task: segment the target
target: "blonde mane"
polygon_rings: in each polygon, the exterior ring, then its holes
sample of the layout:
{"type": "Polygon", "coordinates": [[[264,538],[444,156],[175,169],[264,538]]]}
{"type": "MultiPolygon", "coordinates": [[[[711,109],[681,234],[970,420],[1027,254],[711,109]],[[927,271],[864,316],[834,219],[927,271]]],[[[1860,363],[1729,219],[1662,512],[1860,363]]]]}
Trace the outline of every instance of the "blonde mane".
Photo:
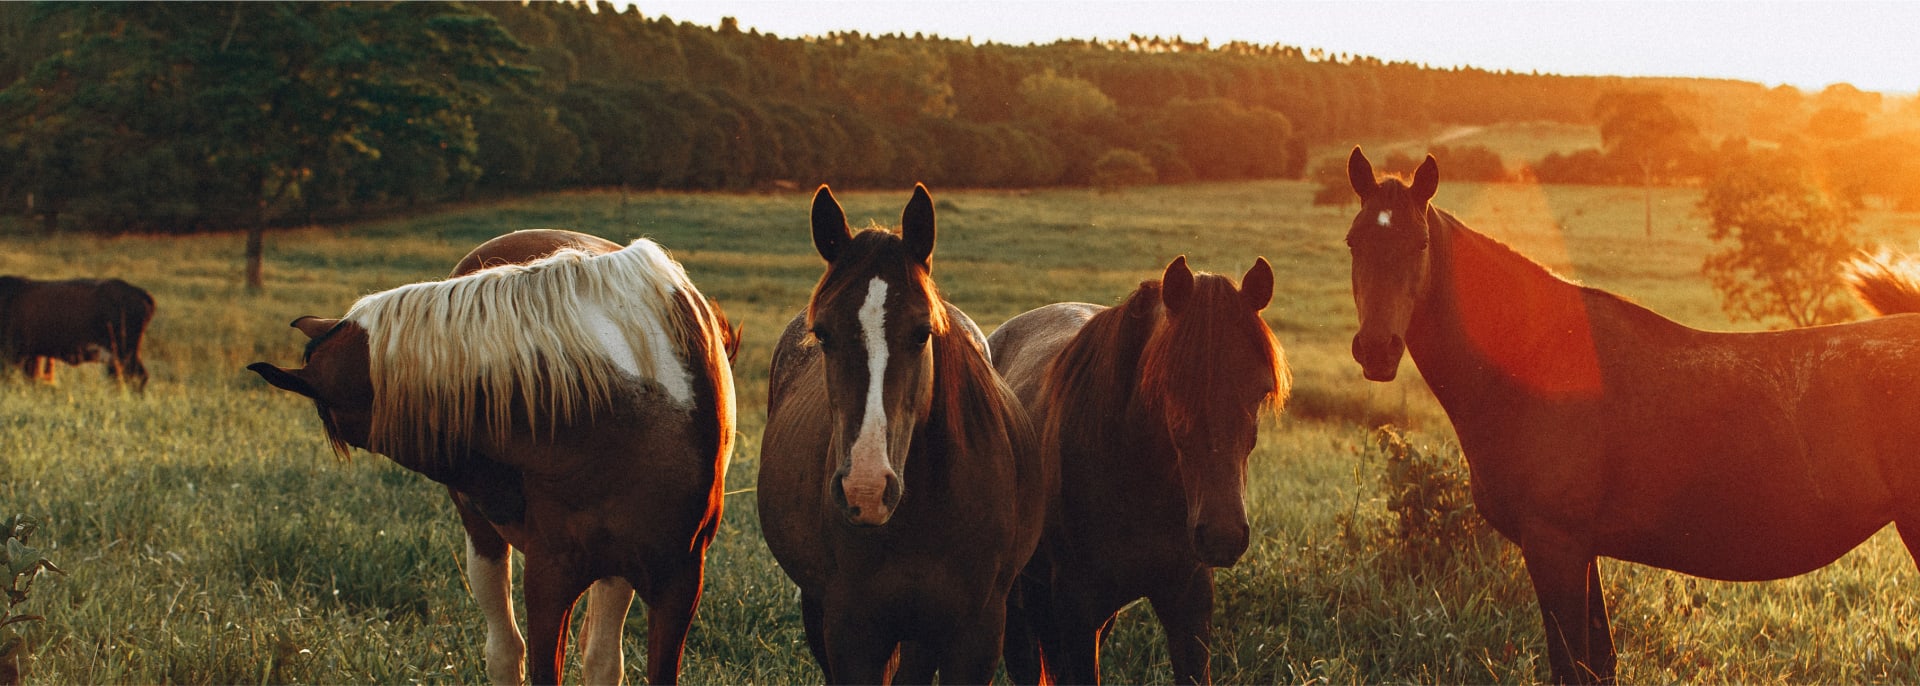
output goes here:
{"type": "Polygon", "coordinates": [[[515,426],[514,405],[524,411],[523,426],[553,434],[558,427],[607,409],[633,376],[656,382],[679,404],[690,404],[689,377],[670,368],[704,364],[703,360],[683,359],[703,337],[718,349],[719,325],[683,270],[657,244],[642,238],[620,250],[598,255],[567,248],[528,264],[500,266],[441,281],[412,284],[361,298],[345,316],[367,331],[374,394],[369,448],[384,454],[456,460],[481,430],[497,444],[507,440],[515,426]]]}

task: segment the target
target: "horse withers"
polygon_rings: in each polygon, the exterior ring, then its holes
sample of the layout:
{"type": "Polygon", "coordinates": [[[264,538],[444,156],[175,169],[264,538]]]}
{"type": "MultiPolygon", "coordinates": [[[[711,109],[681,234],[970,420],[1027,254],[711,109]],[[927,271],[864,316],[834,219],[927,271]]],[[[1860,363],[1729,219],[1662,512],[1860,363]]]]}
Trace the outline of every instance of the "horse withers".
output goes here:
{"type": "Polygon", "coordinates": [[[930,276],[936,226],[933,203],[924,187],[916,187],[897,235],[881,228],[853,233],[830,190],[823,185],[814,196],[811,221],[814,246],[828,264],[806,310],[789,324],[774,350],[758,486],[759,511],[767,544],[784,571],[799,586],[803,622],[810,647],[828,683],[931,683],[987,683],[999,664],[1007,593],[1039,538],[1052,472],[1038,460],[1026,414],[992,369],[983,338],[966,314],[941,298],[930,276]]]}
{"type": "Polygon", "coordinates": [[[622,681],[621,629],[635,591],[648,606],[648,679],[652,684],[677,681],[684,641],[700,598],[706,551],[717,529],[735,418],[733,388],[727,353],[734,341],[725,321],[660,247],[642,238],[625,247],[571,231],[537,230],[507,234],[476,247],[445,281],[413,284],[363,298],[341,319],[300,318],[293,325],[309,336],[303,369],[284,369],[262,362],[248,367],[273,385],[313,399],[333,447],[344,456],[350,445],[380,454],[447,486],[467,534],[467,579],[487,621],[486,670],[494,683],[557,683],[564,662],[567,628],[575,600],[592,585],[582,636],[585,681],[610,684],[622,681]],[[513,616],[508,553],[523,551],[528,632],[523,640],[513,616]]]}
{"type": "Polygon", "coordinates": [[[1518,545],[1539,600],[1553,680],[1561,682],[1614,681],[1616,660],[1596,558],[1605,556],[1713,579],[1751,581],[1793,577],[1828,565],[1892,521],[1912,552],[1920,552],[1920,426],[1907,417],[1920,403],[1920,317],[1890,317],[1846,324],[1757,333],[1708,332],[1688,328],[1612,294],[1570,282],[1431,205],[1439,183],[1438,163],[1429,156],[1408,181],[1380,179],[1357,147],[1349,159],[1350,182],[1362,203],[1345,239],[1352,251],[1352,288],[1360,323],[1351,351],[1368,380],[1394,379],[1403,354],[1410,356],[1452,422],[1471,472],[1475,509],[1501,534],[1518,545]]]}
{"type": "Polygon", "coordinates": [[[71,365],[94,361],[104,362],[106,374],[120,383],[143,392],[149,376],[139,356],[144,334],[156,307],[149,293],[120,279],[80,279],[45,281],[15,276],[0,276],[0,364],[19,369],[29,380],[52,383],[55,360],[71,365]]]}
{"type": "Polygon", "coordinates": [[[1249,545],[1250,531],[1244,502],[1248,457],[1255,444],[1262,409],[1278,410],[1289,393],[1291,377],[1281,349],[1260,314],[1272,298],[1273,272],[1264,258],[1257,258],[1237,287],[1229,277],[1190,271],[1184,255],[1167,266],[1160,280],[1145,282],[1116,307],[1060,302],[1017,315],[996,330],[989,339],[995,363],[1029,412],[1041,437],[1042,455],[1060,465],[1060,504],[1016,593],[1007,648],[1008,670],[1016,681],[1082,684],[1099,682],[1099,647],[1116,613],[1141,596],[1149,599],[1167,637],[1174,682],[1210,683],[1212,569],[1233,566],[1249,545]]]}

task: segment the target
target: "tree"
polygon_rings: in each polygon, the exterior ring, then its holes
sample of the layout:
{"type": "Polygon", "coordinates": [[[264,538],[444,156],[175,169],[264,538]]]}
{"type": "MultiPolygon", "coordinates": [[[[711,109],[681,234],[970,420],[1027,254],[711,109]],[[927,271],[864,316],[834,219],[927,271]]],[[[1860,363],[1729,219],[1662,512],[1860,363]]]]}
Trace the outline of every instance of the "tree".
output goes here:
{"type": "Polygon", "coordinates": [[[1096,160],[1093,166],[1093,182],[1102,190],[1115,190],[1121,187],[1128,186],[1153,184],[1157,179],[1157,174],[1149,159],[1144,155],[1136,151],[1116,148],[1109,150],[1096,160]]]}
{"type": "Polygon", "coordinates": [[[1596,102],[1595,113],[1600,122],[1603,145],[1610,155],[1629,162],[1641,170],[1646,212],[1646,233],[1651,238],[1652,212],[1651,189],[1656,179],[1669,180],[1700,146],[1701,136],[1697,124],[1668,105],[1664,95],[1657,92],[1616,92],[1603,94],[1596,102]]]}
{"type": "Polygon", "coordinates": [[[1709,238],[1725,248],[1708,256],[1701,269],[1721,297],[1724,310],[1733,318],[1760,321],[1778,317],[1794,328],[1849,319],[1853,311],[1840,278],[1840,265],[1858,251],[1852,212],[1814,183],[1807,163],[1783,153],[1760,153],[1743,164],[1730,164],[1709,184],[1700,205],[1710,218],[1709,238]]]}
{"type": "MultiPolygon", "coordinates": [[[[261,289],[264,229],[274,218],[300,206],[312,206],[316,179],[343,180],[343,169],[392,161],[416,170],[430,157],[450,181],[477,177],[472,112],[488,100],[481,84],[504,84],[532,74],[510,60],[524,50],[491,17],[458,5],[399,3],[244,3],[236,4],[91,4],[62,6],[78,26],[65,49],[36,67],[34,76],[12,86],[0,104],[34,100],[34,112],[21,129],[103,123],[134,148],[178,150],[206,183],[195,197],[203,213],[215,207],[243,208],[248,228],[246,281],[249,289],[261,289]]],[[[96,179],[111,178],[111,169],[84,169],[96,179]]]]}

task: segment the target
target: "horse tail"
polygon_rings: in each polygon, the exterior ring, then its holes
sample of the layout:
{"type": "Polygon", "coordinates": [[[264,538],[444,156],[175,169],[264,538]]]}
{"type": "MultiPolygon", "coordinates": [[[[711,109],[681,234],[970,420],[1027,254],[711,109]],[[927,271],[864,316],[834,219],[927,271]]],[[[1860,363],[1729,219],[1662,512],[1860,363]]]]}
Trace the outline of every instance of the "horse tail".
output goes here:
{"type": "Polygon", "coordinates": [[[1857,257],[1844,267],[1842,278],[1855,297],[1876,314],[1881,316],[1904,313],[1920,313],[1920,258],[1885,249],[1857,257]]]}

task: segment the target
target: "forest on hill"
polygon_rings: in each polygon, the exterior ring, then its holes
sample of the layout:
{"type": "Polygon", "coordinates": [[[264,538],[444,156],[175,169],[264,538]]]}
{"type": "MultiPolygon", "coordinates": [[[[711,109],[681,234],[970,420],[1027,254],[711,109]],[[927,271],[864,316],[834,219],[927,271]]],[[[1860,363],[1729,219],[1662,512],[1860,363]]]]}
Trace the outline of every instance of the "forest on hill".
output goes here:
{"type": "MultiPolygon", "coordinates": [[[[1801,127],[1826,101],[1843,100],[1865,118],[1880,110],[1879,95],[1838,87],[1816,94],[1733,81],[1564,76],[1450,69],[1267,45],[1198,43],[1150,36],[1018,46],[922,35],[783,37],[740,29],[734,21],[710,28],[601,4],[279,3],[3,4],[0,11],[0,213],[31,216],[47,229],[177,232],[367,216],[441,200],[575,188],[725,190],[835,186],[1023,187],[1303,177],[1310,147],[1388,136],[1417,136],[1449,126],[1541,121],[1600,126],[1596,103],[1612,92],[1649,92],[1708,140],[1768,136],[1767,127],[1801,127]]],[[[1644,175],[1600,170],[1605,160],[1569,158],[1548,163],[1564,180],[1602,182],[1644,175]]]]}

